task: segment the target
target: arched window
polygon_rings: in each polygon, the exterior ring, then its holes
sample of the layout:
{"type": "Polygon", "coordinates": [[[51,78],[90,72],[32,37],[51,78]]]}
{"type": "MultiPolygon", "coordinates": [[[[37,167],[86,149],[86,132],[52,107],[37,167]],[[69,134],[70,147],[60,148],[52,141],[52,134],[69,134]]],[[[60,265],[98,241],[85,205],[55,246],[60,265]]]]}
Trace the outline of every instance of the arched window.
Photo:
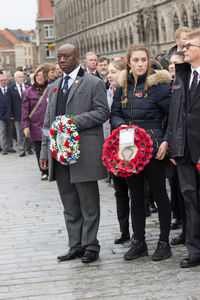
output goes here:
{"type": "Polygon", "coordinates": [[[106,52],[105,51],[105,47],[104,49],[105,43],[105,39],[104,41],[105,37],[105,34],[103,34],[101,35],[101,39],[102,53],[106,52]]]}
{"type": "Polygon", "coordinates": [[[114,40],[115,50],[118,50],[118,40],[117,33],[115,30],[114,35],[114,40]]]}
{"type": "Polygon", "coordinates": [[[178,29],[179,25],[179,20],[177,15],[175,12],[174,17],[174,34],[177,29],[178,29]]]}
{"type": "Polygon", "coordinates": [[[113,50],[113,35],[111,31],[110,36],[110,48],[112,52],[113,50]]]}
{"type": "Polygon", "coordinates": [[[166,41],[166,29],[164,20],[163,17],[161,21],[161,25],[162,39],[164,41],[166,41]]]}
{"type": "Polygon", "coordinates": [[[124,48],[127,49],[128,45],[128,38],[126,29],[124,26],[124,48]]]}
{"type": "Polygon", "coordinates": [[[199,19],[197,11],[195,8],[196,7],[193,7],[192,16],[192,27],[195,28],[199,27],[199,19]]]}
{"type": "Polygon", "coordinates": [[[188,27],[188,16],[185,10],[184,9],[183,15],[182,19],[183,17],[183,25],[188,27]]]}
{"type": "Polygon", "coordinates": [[[130,44],[133,44],[133,35],[132,28],[130,25],[129,30],[129,40],[130,44]]]}
{"type": "Polygon", "coordinates": [[[122,42],[124,42],[121,30],[117,31],[119,32],[119,41],[120,49],[124,49],[124,43],[122,42]]]}
{"type": "Polygon", "coordinates": [[[105,51],[108,52],[109,52],[109,45],[108,36],[106,33],[105,38],[105,51]]]}

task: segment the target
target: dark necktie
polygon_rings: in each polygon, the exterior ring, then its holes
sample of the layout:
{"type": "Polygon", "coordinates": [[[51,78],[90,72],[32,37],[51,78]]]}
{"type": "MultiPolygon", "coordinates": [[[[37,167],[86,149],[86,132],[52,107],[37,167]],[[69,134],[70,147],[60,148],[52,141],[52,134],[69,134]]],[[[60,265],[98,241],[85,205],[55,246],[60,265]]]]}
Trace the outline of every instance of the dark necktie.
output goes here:
{"type": "Polygon", "coordinates": [[[21,97],[22,99],[23,93],[23,89],[21,84],[20,86],[21,97]]]}
{"type": "Polygon", "coordinates": [[[193,99],[197,88],[198,82],[198,73],[195,69],[193,72],[193,78],[189,92],[190,103],[193,99]]]}
{"type": "Polygon", "coordinates": [[[64,82],[62,89],[63,95],[65,96],[68,90],[68,81],[70,78],[71,77],[67,75],[66,77],[65,75],[64,82]]]}
{"type": "Polygon", "coordinates": [[[6,95],[6,89],[4,87],[3,92],[4,90],[4,95],[6,95]]]}

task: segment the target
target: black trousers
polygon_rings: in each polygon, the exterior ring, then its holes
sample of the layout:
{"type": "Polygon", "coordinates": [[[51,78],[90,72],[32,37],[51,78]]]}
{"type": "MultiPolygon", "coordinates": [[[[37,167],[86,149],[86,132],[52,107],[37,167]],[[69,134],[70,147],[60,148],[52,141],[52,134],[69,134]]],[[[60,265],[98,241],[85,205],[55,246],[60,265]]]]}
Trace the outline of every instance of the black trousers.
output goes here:
{"type": "Polygon", "coordinates": [[[186,223],[185,208],[183,196],[181,192],[178,174],[177,167],[178,166],[173,166],[173,174],[172,178],[169,178],[169,182],[171,191],[171,205],[173,217],[174,218],[181,220],[182,224],[182,232],[185,237],[186,225],[186,223]]]}
{"type": "Polygon", "coordinates": [[[196,167],[194,163],[189,161],[182,164],[178,164],[177,166],[180,184],[181,191],[183,196],[185,205],[186,221],[186,235],[185,244],[187,248],[189,255],[194,258],[200,258],[200,197],[199,193],[200,189],[200,176],[197,171],[196,167]]]}
{"type": "Polygon", "coordinates": [[[41,145],[41,141],[35,141],[33,142],[34,148],[34,149],[36,156],[39,168],[42,174],[47,174],[48,176],[48,170],[42,170],[40,167],[40,162],[39,164],[40,157],[41,145]]]}
{"type": "Polygon", "coordinates": [[[128,185],[130,189],[131,202],[132,208],[132,214],[133,218],[132,223],[133,223],[134,239],[139,240],[145,240],[145,192],[144,183],[145,185],[144,176],[146,175],[154,199],[157,205],[158,209],[158,214],[160,226],[160,235],[159,240],[168,242],[170,229],[171,215],[171,209],[169,200],[166,189],[165,180],[165,161],[159,161],[154,158],[152,158],[149,164],[145,168],[145,169],[138,174],[127,178],[128,185]]]}
{"type": "Polygon", "coordinates": [[[117,177],[113,174],[112,175],[114,185],[116,201],[117,211],[117,215],[119,223],[120,228],[120,232],[127,234],[129,233],[129,203],[130,201],[128,193],[128,185],[126,179],[127,178],[117,177]]]}

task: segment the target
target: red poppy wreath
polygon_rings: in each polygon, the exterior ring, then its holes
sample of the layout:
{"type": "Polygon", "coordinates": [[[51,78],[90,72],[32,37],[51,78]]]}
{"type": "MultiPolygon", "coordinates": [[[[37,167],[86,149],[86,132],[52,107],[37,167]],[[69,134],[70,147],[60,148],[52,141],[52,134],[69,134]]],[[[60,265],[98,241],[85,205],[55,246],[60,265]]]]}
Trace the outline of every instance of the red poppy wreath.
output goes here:
{"type": "Polygon", "coordinates": [[[103,163],[109,172],[111,172],[116,176],[126,177],[131,176],[134,174],[137,174],[144,169],[145,166],[149,163],[152,156],[153,148],[153,143],[149,134],[146,133],[145,129],[140,128],[137,126],[133,125],[128,127],[120,127],[117,129],[113,130],[111,136],[105,140],[103,147],[103,158],[102,156],[103,163]],[[130,147],[124,147],[122,150],[119,146],[119,134],[120,130],[127,129],[129,128],[134,128],[134,146],[130,147]]]}

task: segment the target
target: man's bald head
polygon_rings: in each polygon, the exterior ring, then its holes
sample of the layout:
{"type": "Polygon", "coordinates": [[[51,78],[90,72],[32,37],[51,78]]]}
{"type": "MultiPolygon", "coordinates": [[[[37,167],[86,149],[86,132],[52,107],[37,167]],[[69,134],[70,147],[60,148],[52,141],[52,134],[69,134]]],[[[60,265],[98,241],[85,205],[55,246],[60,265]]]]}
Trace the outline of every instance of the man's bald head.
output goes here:
{"type": "Polygon", "coordinates": [[[63,71],[67,74],[71,73],[72,71],[78,67],[79,63],[79,55],[78,50],[75,45],[69,44],[63,44],[58,50],[58,55],[57,53],[58,61],[59,65],[62,71],[63,71]]]}

